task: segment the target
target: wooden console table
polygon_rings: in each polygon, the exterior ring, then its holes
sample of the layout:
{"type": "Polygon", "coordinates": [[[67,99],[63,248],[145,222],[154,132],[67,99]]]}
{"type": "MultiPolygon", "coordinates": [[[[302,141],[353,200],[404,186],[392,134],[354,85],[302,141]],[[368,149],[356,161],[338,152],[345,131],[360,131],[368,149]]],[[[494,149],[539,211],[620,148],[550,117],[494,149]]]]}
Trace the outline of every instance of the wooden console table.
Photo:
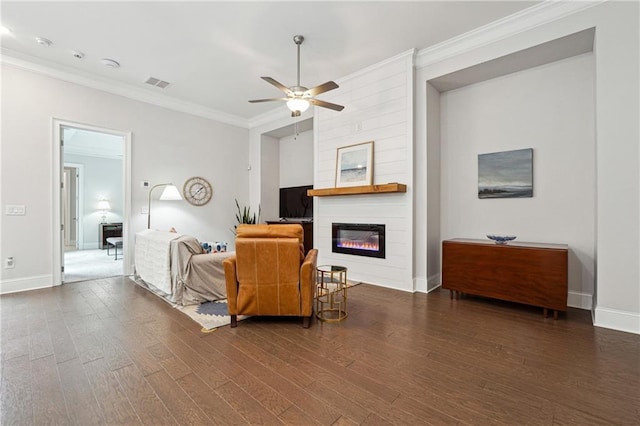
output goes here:
{"type": "Polygon", "coordinates": [[[563,244],[511,243],[500,245],[488,240],[453,239],[442,241],[442,287],[451,290],[451,297],[464,293],[542,307],[546,318],[549,309],[553,310],[554,319],[557,319],[558,311],[567,311],[568,273],[568,246],[563,244]]]}

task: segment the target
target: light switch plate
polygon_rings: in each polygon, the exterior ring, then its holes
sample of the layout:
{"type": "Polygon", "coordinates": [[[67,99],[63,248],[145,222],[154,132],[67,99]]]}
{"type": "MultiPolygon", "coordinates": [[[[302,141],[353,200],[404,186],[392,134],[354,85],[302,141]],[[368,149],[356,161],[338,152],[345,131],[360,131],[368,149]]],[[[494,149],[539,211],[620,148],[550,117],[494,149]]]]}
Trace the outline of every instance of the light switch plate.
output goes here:
{"type": "Polygon", "coordinates": [[[24,205],[6,205],[6,210],[5,208],[6,215],[26,215],[26,206],[24,205]]]}

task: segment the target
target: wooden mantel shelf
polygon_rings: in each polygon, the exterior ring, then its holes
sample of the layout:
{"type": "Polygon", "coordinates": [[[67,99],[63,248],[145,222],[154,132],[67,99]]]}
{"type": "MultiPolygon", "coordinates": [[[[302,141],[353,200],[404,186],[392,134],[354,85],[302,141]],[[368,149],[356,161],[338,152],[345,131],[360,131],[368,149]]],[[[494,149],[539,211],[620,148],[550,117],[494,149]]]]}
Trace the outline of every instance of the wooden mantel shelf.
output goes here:
{"type": "Polygon", "coordinates": [[[390,183],[386,184],[346,187],[334,188],[312,189],[307,191],[307,196],[330,196],[353,195],[368,194],[391,193],[402,193],[406,192],[406,185],[398,183],[390,183]]]}

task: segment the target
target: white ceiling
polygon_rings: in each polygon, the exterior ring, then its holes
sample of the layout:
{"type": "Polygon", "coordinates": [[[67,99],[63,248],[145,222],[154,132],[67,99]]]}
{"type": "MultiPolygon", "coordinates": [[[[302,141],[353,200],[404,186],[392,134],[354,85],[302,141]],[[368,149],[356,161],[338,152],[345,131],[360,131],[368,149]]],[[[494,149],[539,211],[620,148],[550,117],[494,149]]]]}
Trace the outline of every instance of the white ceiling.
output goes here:
{"type": "Polygon", "coordinates": [[[260,76],[270,76],[287,86],[294,86],[296,78],[296,47],[291,38],[298,33],[306,37],[301,49],[301,82],[303,86],[312,87],[330,80],[336,80],[413,48],[420,49],[434,45],[532,6],[541,1],[438,1],[272,2],[215,2],[211,1],[189,2],[21,2],[3,0],[0,7],[2,25],[13,30],[12,34],[2,36],[2,55],[116,85],[121,88],[141,91],[209,111],[220,112],[245,123],[284,104],[249,104],[248,99],[279,97],[281,92],[262,80],[260,76]],[[165,90],[144,83],[151,76],[171,83],[165,90]],[[99,62],[103,58],[114,59],[122,65],[119,69],[107,68],[99,62]],[[35,43],[35,37],[44,37],[54,42],[49,48],[35,43]],[[82,51],[86,56],[80,60],[73,57],[72,51],[82,51]]]}

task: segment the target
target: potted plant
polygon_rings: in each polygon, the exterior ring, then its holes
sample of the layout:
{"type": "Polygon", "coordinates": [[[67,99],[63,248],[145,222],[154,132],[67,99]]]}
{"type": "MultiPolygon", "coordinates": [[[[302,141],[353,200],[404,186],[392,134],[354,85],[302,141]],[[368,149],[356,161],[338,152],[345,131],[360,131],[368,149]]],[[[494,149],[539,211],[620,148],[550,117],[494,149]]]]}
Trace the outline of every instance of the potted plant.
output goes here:
{"type": "MultiPolygon", "coordinates": [[[[244,206],[241,208],[236,198],[235,202],[237,209],[236,215],[236,219],[239,224],[255,224],[259,223],[261,210],[259,205],[257,216],[255,212],[252,213],[250,206],[244,206]]],[[[234,225],[233,233],[236,234],[237,225],[234,225]]]]}

